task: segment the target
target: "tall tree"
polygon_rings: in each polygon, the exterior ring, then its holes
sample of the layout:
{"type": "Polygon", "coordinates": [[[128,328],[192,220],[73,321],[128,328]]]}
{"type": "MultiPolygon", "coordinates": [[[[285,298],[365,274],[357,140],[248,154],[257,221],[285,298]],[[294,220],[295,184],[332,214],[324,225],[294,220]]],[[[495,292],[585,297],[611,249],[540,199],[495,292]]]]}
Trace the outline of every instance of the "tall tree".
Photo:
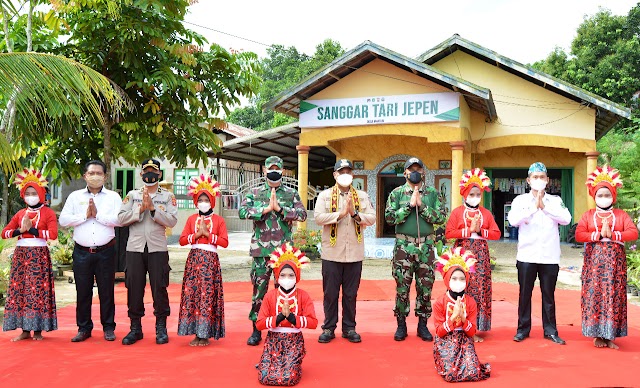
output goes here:
{"type": "Polygon", "coordinates": [[[9,0],[1,0],[0,5],[3,26],[0,47],[8,52],[0,54],[0,156],[2,203],[0,224],[5,224],[8,216],[8,178],[24,160],[20,159],[28,154],[32,145],[44,136],[55,134],[59,136],[67,131],[70,123],[81,121],[86,122],[101,122],[103,110],[121,114],[127,102],[125,95],[106,78],[87,67],[63,57],[32,52],[34,48],[51,48],[55,41],[55,34],[45,26],[44,15],[39,12],[34,20],[34,5],[39,3],[35,0],[28,1],[28,9],[25,15],[19,14],[9,0]]]}
{"type": "Polygon", "coordinates": [[[640,119],[637,109],[637,94],[640,89],[640,2],[625,16],[612,15],[609,10],[602,9],[594,15],[586,17],[578,29],[569,54],[557,48],[544,60],[534,63],[533,67],[618,103],[632,108],[632,119],[621,121],[597,143],[597,150],[601,152],[600,163],[607,163],[619,169],[625,180],[625,185],[619,197],[620,205],[627,207],[636,206],[640,195],[640,173],[637,168],[640,163],[640,139],[639,135],[640,119]]]}
{"type": "Polygon", "coordinates": [[[292,122],[294,119],[289,116],[271,111],[263,111],[262,106],[273,98],[279,93],[291,87],[342,55],[344,51],[339,43],[329,38],[317,46],[313,57],[300,52],[293,46],[285,49],[283,45],[273,45],[267,49],[268,56],[260,61],[263,72],[263,81],[255,97],[251,101],[249,106],[236,109],[227,117],[227,121],[256,130],[264,130],[292,122]]]}
{"type": "Polygon", "coordinates": [[[152,155],[164,156],[179,165],[185,165],[187,161],[207,163],[207,151],[219,149],[219,141],[210,127],[224,125],[218,118],[221,112],[229,112],[229,107],[239,103],[241,96],[251,97],[257,88],[259,80],[257,57],[254,53],[231,53],[214,43],[205,51],[206,39],[184,27],[182,22],[190,1],[182,0],[130,0],[126,1],[104,0],[87,0],[68,4],[60,2],[57,6],[69,26],[69,39],[61,52],[96,70],[123,88],[134,103],[135,112],[125,118],[112,116],[105,112],[100,151],[102,159],[109,165],[113,158],[121,158],[131,163],[152,155]]]}

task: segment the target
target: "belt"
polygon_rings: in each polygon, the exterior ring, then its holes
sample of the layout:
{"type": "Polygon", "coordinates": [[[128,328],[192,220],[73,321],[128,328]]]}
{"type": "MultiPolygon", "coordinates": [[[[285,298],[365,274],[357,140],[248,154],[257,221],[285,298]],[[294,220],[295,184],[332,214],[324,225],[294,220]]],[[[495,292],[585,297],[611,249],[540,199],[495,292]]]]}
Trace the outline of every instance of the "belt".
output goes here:
{"type": "Polygon", "coordinates": [[[406,235],[402,234],[396,234],[396,238],[398,239],[405,240],[411,242],[418,243],[422,243],[426,241],[426,237],[421,237],[419,238],[406,235]]]}
{"type": "Polygon", "coordinates": [[[85,247],[76,243],[75,246],[82,250],[86,251],[90,253],[96,253],[104,250],[115,245],[115,239],[112,239],[111,241],[106,244],[101,246],[91,247],[85,247]]]}

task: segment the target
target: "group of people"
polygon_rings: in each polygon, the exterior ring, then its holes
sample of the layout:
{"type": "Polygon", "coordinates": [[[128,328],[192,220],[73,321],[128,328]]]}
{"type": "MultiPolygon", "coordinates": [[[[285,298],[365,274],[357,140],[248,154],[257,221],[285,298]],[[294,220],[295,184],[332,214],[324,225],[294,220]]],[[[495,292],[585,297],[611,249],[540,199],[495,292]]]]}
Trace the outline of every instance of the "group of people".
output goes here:
{"type": "MultiPolygon", "coordinates": [[[[489,378],[491,366],[479,362],[474,346],[491,327],[492,284],[488,240],[499,240],[501,233],[490,211],[481,205],[484,191],[490,191],[491,182],[482,169],[474,168],[464,174],[459,186],[463,204],[447,214],[442,194],[425,183],[425,165],[413,156],[404,163],[405,183],[391,192],[385,205],[385,220],[395,227],[396,239],[392,261],[392,275],[396,282],[396,297],[393,311],[398,324],[393,339],[400,342],[408,336],[406,319],[410,311],[409,291],[414,278],[417,292],[414,313],[418,318],[417,335],[426,342],[434,339],[426,324],[433,313],[435,327],[434,358],[437,372],[447,381],[474,381],[489,378]],[[452,247],[437,258],[435,228],[446,223],[445,238],[456,240],[452,247]],[[431,303],[435,269],[441,271],[447,292],[431,303]]],[[[165,229],[177,224],[177,208],[174,194],[158,186],[162,175],[159,161],[150,158],[142,163],[143,188],[130,191],[122,202],[118,194],[103,187],[108,169],[100,160],[86,163],[83,176],[87,186],[70,194],[59,217],[60,226],[74,228],[73,266],[77,293],[76,315],[78,331],[72,342],[86,341],[92,334],[91,303],[94,278],[98,288],[104,340],[115,341],[114,275],[115,226],[129,226],[125,276],[130,331],[121,342],[130,346],[143,338],[141,319],[145,313],[143,301],[147,272],[151,287],[158,345],[169,342],[166,325],[170,310],[167,290],[170,269],[165,229]]],[[[250,242],[252,295],[249,319],[254,326],[246,344],[256,346],[262,341],[262,331],[268,329],[263,354],[257,366],[260,382],[267,385],[293,385],[300,381],[305,350],[301,328],[315,328],[318,323],[310,296],[297,286],[308,260],[291,242],[294,222],[304,222],[308,215],[297,191],[282,184],[283,160],[271,155],[264,163],[265,183],[247,193],[239,209],[239,218],[253,220],[253,234],[250,242]],[[275,289],[267,291],[273,274],[275,289]]],[[[592,173],[586,184],[597,208],[585,212],[578,224],[575,240],[585,243],[582,301],[582,328],[584,336],[593,337],[595,347],[618,348],[613,339],[627,335],[625,242],[638,239],[638,228],[624,211],[613,208],[621,181],[617,171],[605,165],[592,173]]],[[[342,290],[341,335],[354,344],[363,340],[356,330],[356,304],[364,256],[364,229],[376,222],[376,212],[366,192],[353,188],[353,163],[341,158],[334,164],[334,186],[318,194],[315,207],[315,222],[322,227],[322,273],[324,321],[318,343],[334,341],[338,320],[338,301],[342,290]]],[[[44,204],[46,181],[37,170],[27,169],[14,179],[27,206],[16,213],[2,232],[2,238],[19,238],[13,257],[3,330],[23,329],[13,340],[42,339],[42,332],[57,329],[53,275],[46,241],[57,239],[58,222],[55,213],[44,204]]],[[[536,278],[540,279],[544,337],[555,343],[566,344],[557,331],[554,296],[560,261],[559,225],[569,225],[572,216],[559,197],[544,192],[549,179],[545,165],[538,162],[529,167],[527,182],[532,190],[515,198],[507,221],[519,229],[517,261],[519,295],[516,343],[525,340],[531,332],[531,297],[536,278]]],[[[225,336],[223,287],[217,248],[229,246],[225,220],[212,212],[221,187],[211,176],[202,175],[192,180],[188,191],[198,211],[189,217],[179,239],[181,245],[191,245],[185,266],[178,322],[178,335],[195,335],[189,344],[200,347],[225,336]]]]}

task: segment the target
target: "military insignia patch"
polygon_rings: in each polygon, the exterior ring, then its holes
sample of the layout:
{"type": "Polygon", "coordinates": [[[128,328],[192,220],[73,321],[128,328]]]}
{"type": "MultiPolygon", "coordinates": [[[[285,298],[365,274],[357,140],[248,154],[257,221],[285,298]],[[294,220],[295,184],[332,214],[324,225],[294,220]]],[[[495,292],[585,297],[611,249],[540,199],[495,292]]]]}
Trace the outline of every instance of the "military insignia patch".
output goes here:
{"type": "Polygon", "coordinates": [[[126,196],[123,200],[123,204],[125,204],[129,202],[129,196],[126,196]]]}
{"type": "Polygon", "coordinates": [[[174,195],[172,195],[171,200],[173,206],[177,206],[177,201],[174,195]]]}

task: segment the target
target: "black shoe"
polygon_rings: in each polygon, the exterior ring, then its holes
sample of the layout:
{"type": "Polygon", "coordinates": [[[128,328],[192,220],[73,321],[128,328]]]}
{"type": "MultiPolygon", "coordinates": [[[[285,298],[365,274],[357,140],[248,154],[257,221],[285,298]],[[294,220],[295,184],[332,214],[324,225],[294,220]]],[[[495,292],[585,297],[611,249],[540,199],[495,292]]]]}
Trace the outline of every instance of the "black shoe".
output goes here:
{"type": "Polygon", "coordinates": [[[557,335],[545,335],[544,338],[549,340],[557,344],[564,345],[566,344],[566,341],[565,341],[557,335]]]}
{"type": "Polygon", "coordinates": [[[131,331],[123,338],[122,343],[124,345],[130,345],[134,344],[138,341],[143,339],[143,335],[142,331],[141,320],[136,318],[136,320],[132,319],[131,322],[131,331]]]}
{"type": "Polygon", "coordinates": [[[166,317],[157,317],[156,320],[156,344],[165,344],[169,342],[169,339],[166,326],[166,317]]]}
{"type": "Polygon", "coordinates": [[[91,332],[81,331],[79,331],[76,336],[74,336],[71,340],[71,342],[82,342],[91,337],[91,332]]]}
{"type": "Polygon", "coordinates": [[[253,331],[251,335],[248,339],[247,341],[247,345],[253,346],[257,346],[261,341],[262,340],[261,331],[260,331],[256,328],[255,321],[253,324],[253,331]]]}
{"type": "Polygon", "coordinates": [[[104,333],[104,339],[107,341],[115,341],[116,337],[114,331],[112,330],[105,330],[104,333]]]}
{"type": "Polygon", "coordinates": [[[427,318],[419,318],[419,321],[417,329],[417,335],[424,341],[433,341],[433,337],[429,330],[428,331],[427,322],[427,318]]]}
{"type": "Polygon", "coordinates": [[[324,329],[322,334],[319,336],[318,341],[320,343],[328,343],[335,338],[335,335],[333,331],[329,329],[324,329]]]}
{"type": "Polygon", "coordinates": [[[516,342],[520,342],[529,337],[529,335],[528,334],[520,333],[516,333],[516,334],[513,339],[516,342]]]}
{"type": "Polygon", "coordinates": [[[407,332],[406,319],[407,318],[398,316],[397,319],[397,324],[398,326],[396,331],[394,335],[394,340],[397,341],[402,341],[408,336],[407,332]]]}
{"type": "Polygon", "coordinates": [[[345,333],[345,332],[342,333],[342,337],[347,339],[352,343],[357,343],[361,342],[361,336],[354,330],[349,330],[349,331],[345,333]]]}

